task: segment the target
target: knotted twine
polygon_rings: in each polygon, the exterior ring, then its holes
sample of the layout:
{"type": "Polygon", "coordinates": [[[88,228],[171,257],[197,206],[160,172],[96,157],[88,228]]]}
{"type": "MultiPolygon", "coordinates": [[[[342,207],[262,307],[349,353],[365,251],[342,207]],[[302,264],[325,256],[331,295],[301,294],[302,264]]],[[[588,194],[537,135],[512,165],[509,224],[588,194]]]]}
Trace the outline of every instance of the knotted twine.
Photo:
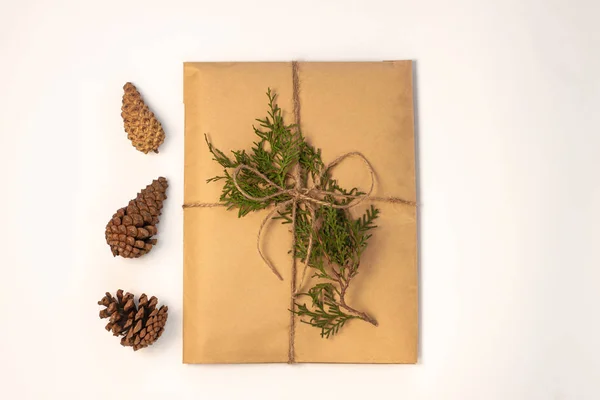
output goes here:
{"type": "MultiPolygon", "coordinates": [[[[263,231],[267,223],[274,217],[275,213],[284,211],[291,205],[291,222],[292,244],[291,250],[290,307],[290,323],[289,334],[288,363],[295,363],[295,300],[298,294],[297,284],[296,245],[296,216],[298,207],[304,206],[311,216],[311,226],[314,233],[316,222],[315,217],[317,207],[324,206],[347,210],[356,206],[365,200],[412,206],[416,206],[415,202],[396,197],[377,197],[371,196],[374,188],[375,178],[375,172],[366,157],[359,152],[349,152],[338,157],[324,168],[322,174],[318,176],[310,187],[304,187],[301,177],[299,162],[294,166],[292,176],[294,183],[292,187],[282,187],[273,182],[255,168],[242,164],[236,167],[232,174],[232,179],[238,191],[248,199],[259,202],[266,202],[273,198],[286,194],[290,199],[282,202],[276,203],[274,207],[262,221],[257,236],[257,250],[263,261],[280,280],[284,280],[276,268],[266,257],[262,251],[260,244],[263,231]],[[369,189],[366,193],[359,195],[350,195],[338,193],[321,189],[321,180],[336,166],[349,157],[357,157],[365,164],[371,180],[369,189]],[[238,175],[243,170],[250,172],[264,180],[265,184],[278,190],[268,196],[256,197],[251,195],[241,188],[238,182],[238,175]],[[339,204],[324,199],[329,196],[348,201],[347,203],[339,204]]],[[[298,62],[292,61],[293,103],[294,116],[296,129],[300,130],[301,120],[299,92],[300,94],[299,67],[298,62]]],[[[308,267],[313,245],[313,235],[310,234],[301,279],[298,288],[302,288],[308,267]]],[[[227,206],[223,203],[207,203],[196,202],[183,204],[183,208],[206,208],[227,206]]]]}

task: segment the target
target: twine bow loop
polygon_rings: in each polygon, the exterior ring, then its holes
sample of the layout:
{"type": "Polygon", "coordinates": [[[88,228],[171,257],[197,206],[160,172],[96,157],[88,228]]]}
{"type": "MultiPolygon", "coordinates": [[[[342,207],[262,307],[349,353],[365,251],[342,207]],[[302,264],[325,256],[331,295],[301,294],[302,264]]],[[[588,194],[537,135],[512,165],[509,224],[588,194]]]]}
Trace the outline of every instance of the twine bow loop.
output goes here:
{"type": "Polygon", "coordinates": [[[299,163],[294,166],[292,176],[294,184],[289,187],[282,187],[271,180],[265,175],[255,168],[244,164],[237,166],[232,173],[232,180],[237,190],[247,199],[263,203],[270,203],[273,199],[284,196],[290,197],[285,201],[274,202],[275,206],[262,221],[257,237],[257,249],[264,262],[279,279],[283,280],[282,276],[264,254],[260,245],[263,230],[269,220],[275,217],[275,213],[282,213],[291,205],[292,258],[295,263],[296,234],[295,229],[297,208],[303,206],[309,213],[311,217],[310,221],[312,234],[310,235],[301,279],[295,294],[297,294],[304,282],[309,263],[313,245],[313,235],[317,226],[315,217],[318,207],[325,206],[340,209],[349,209],[356,206],[366,199],[370,198],[374,188],[375,176],[374,171],[365,156],[358,152],[351,152],[342,155],[325,167],[321,175],[316,177],[311,186],[304,186],[301,177],[301,167],[299,163]],[[354,156],[360,158],[369,172],[370,184],[369,190],[363,194],[346,194],[337,192],[333,190],[325,190],[321,188],[321,183],[329,172],[344,160],[354,156]],[[253,196],[241,187],[237,176],[243,171],[247,171],[261,178],[266,185],[277,189],[274,193],[260,197],[253,196]],[[332,198],[342,200],[341,204],[330,200],[332,198]]]}

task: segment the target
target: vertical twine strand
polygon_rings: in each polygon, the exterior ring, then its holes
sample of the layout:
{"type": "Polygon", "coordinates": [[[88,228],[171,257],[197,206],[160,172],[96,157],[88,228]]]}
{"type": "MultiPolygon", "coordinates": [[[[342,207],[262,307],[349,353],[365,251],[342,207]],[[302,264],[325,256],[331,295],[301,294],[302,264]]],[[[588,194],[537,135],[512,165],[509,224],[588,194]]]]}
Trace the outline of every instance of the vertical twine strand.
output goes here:
{"type": "MultiPolygon", "coordinates": [[[[291,254],[292,260],[291,265],[290,292],[290,327],[289,336],[288,363],[291,364],[295,363],[295,323],[296,318],[295,314],[296,278],[297,273],[296,262],[296,236],[295,232],[296,222],[296,218],[298,203],[296,199],[292,203],[292,222],[291,226],[292,232],[292,247],[291,254]]],[[[292,61],[292,68],[293,94],[293,108],[297,134],[300,132],[300,125],[301,121],[300,114],[299,85],[298,62],[292,61]]],[[[298,163],[294,169],[295,189],[299,190],[301,186],[300,167],[298,163]]]]}

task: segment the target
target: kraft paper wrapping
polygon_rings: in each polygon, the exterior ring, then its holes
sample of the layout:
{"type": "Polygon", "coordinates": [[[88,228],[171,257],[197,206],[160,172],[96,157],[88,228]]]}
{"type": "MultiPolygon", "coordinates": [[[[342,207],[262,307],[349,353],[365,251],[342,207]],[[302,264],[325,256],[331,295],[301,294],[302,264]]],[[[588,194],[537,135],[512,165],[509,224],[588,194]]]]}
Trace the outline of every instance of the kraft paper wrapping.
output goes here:
{"type": "MultiPolygon", "coordinates": [[[[259,211],[238,219],[236,211],[216,207],[184,209],[184,282],[183,363],[259,363],[288,361],[291,248],[290,228],[276,220],[269,222],[261,241],[262,249],[285,279],[281,282],[262,261],[256,249],[257,231],[268,210],[259,211]]],[[[414,148],[412,66],[410,61],[385,62],[335,63],[299,63],[301,118],[302,132],[311,144],[321,149],[325,165],[345,152],[360,151],[370,161],[377,175],[373,197],[395,196],[416,202],[414,148]]],[[[322,339],[317,328],[296,321],[295,362],[364,363],[415,363],[417,359],[418,321],[416,208],[412,206],[377,202],[381,215],[361,261],[360,272],[350,285],[347,301],[352,307],[366,312],[379,320],[378,328],[361,320],[351,320],[331,339],[322,339]]],[[[185,177],[184,202],[218,202],[222,186],[219,182],[207,184],[206,179],[222,173],[222,168],[213,160],[205,142],[205,133],[216,147],[228,154],[230,150],[249,149],[256,139],[252,127],[256,118],[263,118],[267,111],[267,87],[274,90],[287,123],[293,123],[292,65],[283,63],[184,63],[185,143],[185,177]]],[[[368,172],[360,160],[348,159],[331,172],[343,187],[369,188],[368,172]]],[[[367,200],[351,211],[358,216],[371,202],[367,200]]],[[[298,261],[298,276],[304,265],[298,261]]]]}

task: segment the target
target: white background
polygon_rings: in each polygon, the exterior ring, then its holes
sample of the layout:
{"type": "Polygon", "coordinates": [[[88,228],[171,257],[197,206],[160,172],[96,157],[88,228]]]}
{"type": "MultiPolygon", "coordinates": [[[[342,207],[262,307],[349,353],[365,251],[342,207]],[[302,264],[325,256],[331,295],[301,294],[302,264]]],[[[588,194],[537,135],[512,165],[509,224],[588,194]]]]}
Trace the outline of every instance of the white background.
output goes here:
{"type": "Polygon", "coordinates": [[[595,0],[460,0],[400,1],[310,0],[166,1],[0,0],[0,133],[1,201],[0,238],[0,399],[104,399],[109,398],[172,399],[362,399],[551,400],[600,398],[600,33],[600,4],[595,0]],[[194,366],[182,365],[182,240],[183,148],[182,61],[291,60],[416,59],[417,148],[420,206],[420,363],[414,366],[298,365],[194,366]],[[159,246],[142,260],[114,259],[104,241],[104,226],[114,211],[159,174],[170,180],[169,196],[159,229],[159,246]],[[154,347],[135,353],[123,347],[103,329],[96,303],[105,291],[119,288],[156,295],[171,309],[166,333],[154,347]],[[123,132],[120,111],[123,83],[133,80],[162,121],[168,136],[158,156],[135,152],[123,132]]]}

